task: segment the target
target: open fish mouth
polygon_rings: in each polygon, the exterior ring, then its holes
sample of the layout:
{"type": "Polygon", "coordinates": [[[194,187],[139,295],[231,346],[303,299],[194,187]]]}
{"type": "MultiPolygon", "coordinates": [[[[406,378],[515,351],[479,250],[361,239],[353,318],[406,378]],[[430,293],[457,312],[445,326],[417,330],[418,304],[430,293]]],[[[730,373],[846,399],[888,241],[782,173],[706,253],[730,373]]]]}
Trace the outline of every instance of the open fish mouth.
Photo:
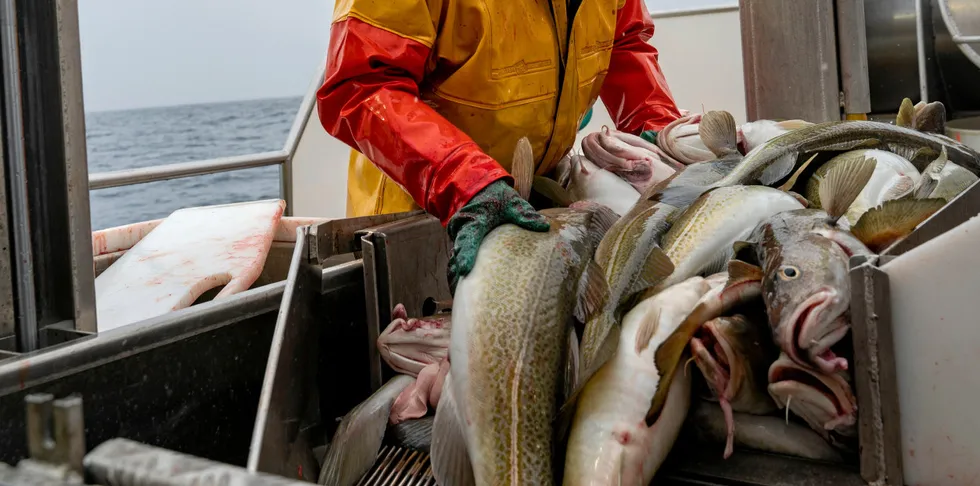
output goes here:
{"type": "Polygon", "coordinates": [[[727,434],[726,446],[723,457],[727,459],[733,453],[734,431],[734,417],[730,401],[735,395],[735,389],[741,372],[737,366],[733,369],[732,363],[737,363],[732,346],[725,337],[718,329],[715,320],[710,320],[702,326],[691,340],[690,347],[696,364],[705,377],[709,387],[722,408],[726,424],[727,434]]]}
{"type": "Polygon", "coordinates": [[[769,368],[769,393],[781,408],[788,408],[803,419],[813,428],[818,431],[836,431],[849,435],[849,429],[853,428],[856,422],[856,406],[854,397],[849,384],[838,374],[829,375],[810,370],[782,357],[769,368]]]}
{"type": "Polygon", "coordinates": [[[849,368],[846,358],[836,356],[831,348],[845,337],[850,327],[849,321],[840,309],[843,300],[837,289],[825,288],[815,293],[800,304],[780,327],[784,330],[777,338],[782,349],[788,353],[791,359],[803,365],[811,365],[825,373],[832,373],[849,368]]]}
{"type": "Polygon", "coordinates": [[[719,332],[714,320],[706,323],[700,328],[692,339],[690,345],[695,362],[706,378],[709,386],[717,398],[729,400],[734,396],[734,384],[737,379],[738,371],[732,369],[732,364],[735,358],[733,349],[723,334],[719,332]]]}

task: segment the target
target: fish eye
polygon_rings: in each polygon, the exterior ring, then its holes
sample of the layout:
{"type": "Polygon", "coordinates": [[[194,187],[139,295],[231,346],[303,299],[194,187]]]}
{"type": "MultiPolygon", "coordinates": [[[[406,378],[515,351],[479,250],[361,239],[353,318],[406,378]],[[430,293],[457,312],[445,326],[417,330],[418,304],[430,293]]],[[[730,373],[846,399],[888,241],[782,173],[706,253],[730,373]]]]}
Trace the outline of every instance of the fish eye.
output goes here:
{"type": "Polygon", "coordinates": [[[791,265],[787,265],[780,268],[778,272],[779,278],[783,280],[793,280],[799,277],[801,273],[797,267],[791,265]]]}

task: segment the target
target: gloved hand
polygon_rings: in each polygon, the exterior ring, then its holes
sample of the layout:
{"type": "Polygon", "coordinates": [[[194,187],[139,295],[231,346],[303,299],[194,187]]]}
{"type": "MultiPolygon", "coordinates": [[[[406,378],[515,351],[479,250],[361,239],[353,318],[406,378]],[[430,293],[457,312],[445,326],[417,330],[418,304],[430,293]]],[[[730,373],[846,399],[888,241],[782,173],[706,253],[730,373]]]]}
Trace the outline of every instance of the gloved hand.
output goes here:
{"type": "Polygon", "coordinates": [[[645,140],[656,145],[658,132],[653,130],[646,130],[640,133],[640,137],[645,140]]]}
{"type": "Polygon", "coordinates": [[[474,196],[448,221],[447,228],[449,235],[455,242],[449,261],[448,274],[451,292],[455,295],[455,289],[459,279],[469,273],[473,268],[479,248],[484,238],[491,230],[503,224],[510,223],[531,231],[544,232],[550,229],[549,221],[540,214],[509,185],[503,180],[497,180],[484,188],[474,196]]]}

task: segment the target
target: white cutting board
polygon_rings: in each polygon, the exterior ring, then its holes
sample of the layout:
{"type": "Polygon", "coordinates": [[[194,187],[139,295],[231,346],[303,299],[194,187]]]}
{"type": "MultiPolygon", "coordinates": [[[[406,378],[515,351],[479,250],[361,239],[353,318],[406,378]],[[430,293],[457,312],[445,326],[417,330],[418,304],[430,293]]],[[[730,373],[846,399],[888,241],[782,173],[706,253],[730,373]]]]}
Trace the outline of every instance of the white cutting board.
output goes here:
{"type": "Polygon", "coordinates": [[[247,289],[260,275],[286,203],[281,200],[260,201],[184,209],[175,211],[100,275],[95,281],[98,331],[103,332],[189,306],[206,291],[224,285],[215,300],[247,289]]]}
{"type": "Polygon", "coordinates": [[[977,413],[977,400],[980,396],[980,302],[977,296],[980,289],[980,218],[974,217],[949,231],[900,256],[880,268],[888,274],[899,396],[904,478],[905,484],[934,486],[980,484],[980,420],[977,413]]]}

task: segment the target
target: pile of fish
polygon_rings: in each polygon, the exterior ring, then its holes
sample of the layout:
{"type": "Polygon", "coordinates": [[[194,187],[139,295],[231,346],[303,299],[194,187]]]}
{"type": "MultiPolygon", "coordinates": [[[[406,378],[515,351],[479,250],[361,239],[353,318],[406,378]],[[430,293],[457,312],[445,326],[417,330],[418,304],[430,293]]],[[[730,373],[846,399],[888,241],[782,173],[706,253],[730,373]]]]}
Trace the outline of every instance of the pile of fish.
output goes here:
{"type": "MultiPolygon", "coordinates": [[[[880,254],[979,179],[980,153],[943,135],[946,112],[939,103],[913,105],[906,99],[895,122],[849,121],[821,123],[764,120],[738,126],[727,111],[687,114],[660,132],[656,144],[606,128],[585,137],[582,154],[568,154],[554,177],[515,181],[520,193],[531,187],[554,204],[541,212],[553,221],[549,233],[535,233],[505,224],[486,235],[472,272],[459,282],[449,315],[419,320],[408,319],[402,307],[378,343],[388,364],[408,375],[393,379],[341,421],[321,470],[320,484],[352,484],[372,465],[385,433],[398,428],[406,444],[429,451],[435,478],[442,485],[559,484],[648,485],[685,429],[726,458],[744,448],[825,461],[853,461],[857,450],[857,405],[851,371],[849,261],[852,256],[880,254]]],[[[514,167],[531,164],[523,139],[515,153],[514,167]]]]}

